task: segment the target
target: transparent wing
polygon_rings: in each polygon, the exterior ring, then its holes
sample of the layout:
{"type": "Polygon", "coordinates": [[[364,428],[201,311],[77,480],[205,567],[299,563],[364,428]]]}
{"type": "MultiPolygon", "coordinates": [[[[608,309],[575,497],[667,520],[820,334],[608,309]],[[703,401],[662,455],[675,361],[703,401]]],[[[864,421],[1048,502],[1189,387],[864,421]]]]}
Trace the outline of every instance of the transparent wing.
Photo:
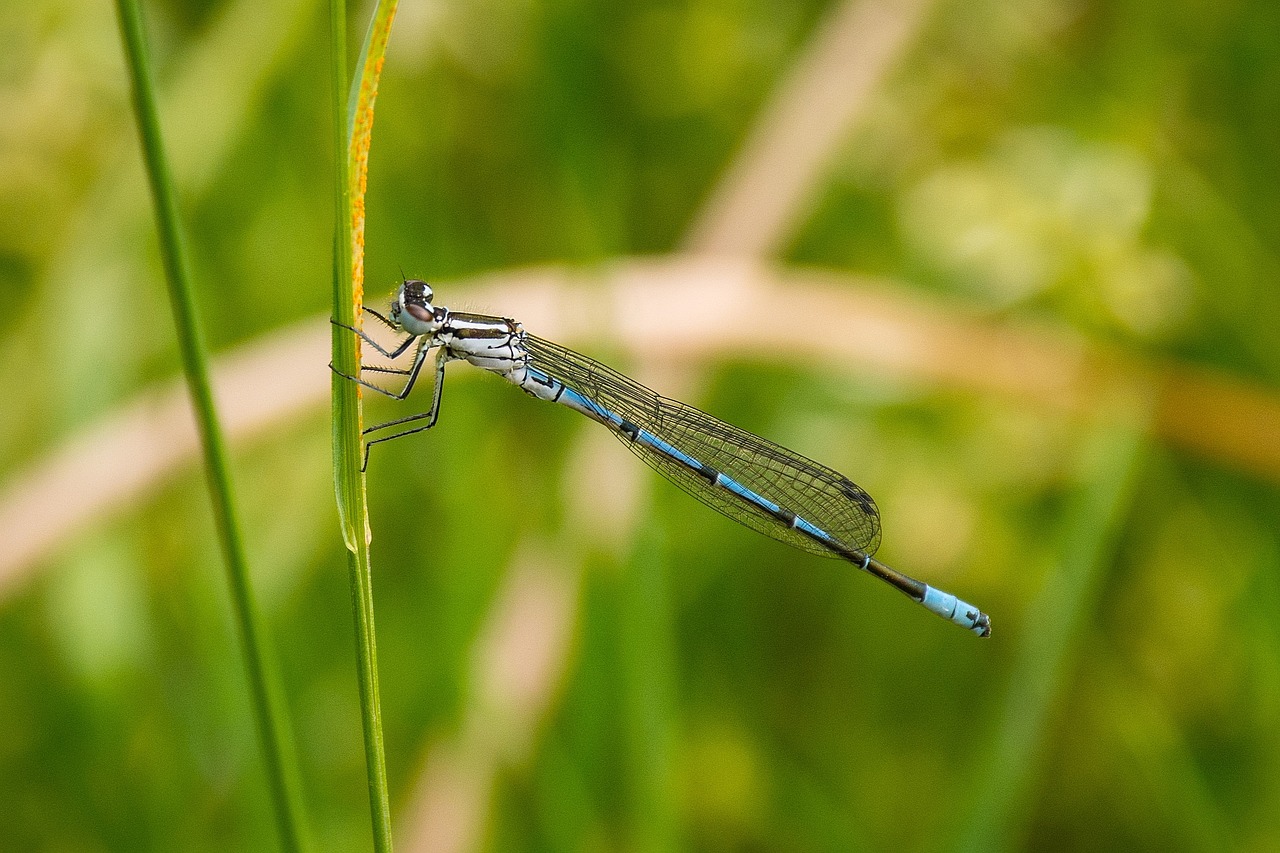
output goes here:
{"type": "MultiPolygon", "coordinates": [[[[572,389],[827,532],[850,548],[871,555],[880,542],[880,521],[875,503],[865,491],[838,472],[678,401],[666,398],[596,361],[550,341],[526,334],[525,343],[531,364],[572,389]]],[[[663,453],[617,433],[624,445],[677,486],[725,515],[768,536],[815,554],[839,556],[765,511],[726,491],[663,453]]]]}

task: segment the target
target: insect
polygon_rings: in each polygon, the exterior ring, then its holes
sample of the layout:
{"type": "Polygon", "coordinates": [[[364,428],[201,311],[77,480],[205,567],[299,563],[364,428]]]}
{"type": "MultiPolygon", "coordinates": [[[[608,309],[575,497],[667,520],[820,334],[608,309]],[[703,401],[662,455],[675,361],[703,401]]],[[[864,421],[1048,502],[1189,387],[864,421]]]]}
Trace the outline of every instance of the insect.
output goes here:
{"type": "Polygon", "coordinates": [[[395,293],[388,317],[366,307],[365,312],[406,338],[389,350],[361,331],[342,325],[392,361],[413,348],[413,362],[407,369],[367,366],[363,370],[407,376],[404,386],[397,393],[355,376],[339,375],[400,401],[409,396],[433,350],[435,387],[431,409],[366,429],[365,465],[372,445],[430,429],[436,422],[441,404],[445,364],[460,359],[500,376],[532,396],[571,408],[609,428],[631,451],[693,497],[746,526],[811,553],[843,559],[886,582],[936,614],[983,637],[990,636],[990,617],[958,598],[899,572],[873,559],[881,534],[879,512],[868,493],[838,472],[683,403],[665,397],[590,358],[526,332],[517,321],[496,316],[459,312],[433,304],[433,289],[423,280],[405,280],[395,293]]]}

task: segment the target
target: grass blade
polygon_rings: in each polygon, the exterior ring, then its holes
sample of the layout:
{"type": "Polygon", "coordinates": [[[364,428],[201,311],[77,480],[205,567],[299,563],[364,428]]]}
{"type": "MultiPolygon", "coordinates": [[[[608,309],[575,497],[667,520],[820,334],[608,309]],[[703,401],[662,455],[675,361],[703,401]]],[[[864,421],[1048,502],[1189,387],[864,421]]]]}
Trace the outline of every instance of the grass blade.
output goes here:
{"type": "Polygon", "coordinates": [[[1010,679],[1006,704],[998,720],[997,738],[976,774],[975,795],[964,829],[953,848],[962,851],[991,850],[1020,847],[1019,835],[1033,790],[1051,710],[1072,670],[1071,663],[1110,558],[1119,525],[1128,510],[1131,491],[1145,446],[1151,415],[1143,404],[1116,401],[1115,407],[1101,407],[1118,414],[1094,429],[1082,455],[1079,479],[1084,484],[1066,509],[1060,563],[1039,597],[1027,610],[1029,623],[1023,629],[1023,644],[1010,679]]]}
{"type": "MultiPolygon", "coordinates": [[[[335,491],[344,539],[348,549],[348,566],[357,644],[357,665],[374,845],[379,853],[392,850],[391,820],[381,721],[369,548],[371,536],[362,466],[362,412],[359,386],[335,375],[332,381],[334,473],[335,491]]],[[[334,148],[336,152],[334,272],[332,317],[340,323],[358,327],[363,294],[364,199],[375,96],[396,5],[395,0],[379,0],[363,46],[358,81],[353,85],[354,103],[348,104],[346,54],[346,12],[344,0],[330,0],[334,148]]],[[[332,361],[338,370],[349,375],[359,375],[359,354],[354,335],[335,326],[332,337],[332,361]]]]}
{"type": "Polygon", "coordinates": [[[162,140],[138,0],[116,0],[133,95],[135,113],[156,214],[159,241],[182,360],[200,435],[215,522],[228,574],[232,602],[244,654],[254,712],[268,774],[268,779],[282,845],[288,851],[308,849],[295,750],[274,663],[267,653],[267,636],[253,595],[231,487],[224,439],[214,408],[202,336],[196,318],[188,264],[177,213],[176,192],[162,140]]]}
{"type": "Polygon", "coordinates": [[[618,629],[622,675],[624,680],[624,717],[631,810],[631,849],[645,853],[663,853],[680,849],[677,805],[672,794],[676,787],[674,763],[677,695],[671,607],[667,585],[668,566],[662,533],[653,528],[646,528],[639,537],[623,575],[618,629]]]}

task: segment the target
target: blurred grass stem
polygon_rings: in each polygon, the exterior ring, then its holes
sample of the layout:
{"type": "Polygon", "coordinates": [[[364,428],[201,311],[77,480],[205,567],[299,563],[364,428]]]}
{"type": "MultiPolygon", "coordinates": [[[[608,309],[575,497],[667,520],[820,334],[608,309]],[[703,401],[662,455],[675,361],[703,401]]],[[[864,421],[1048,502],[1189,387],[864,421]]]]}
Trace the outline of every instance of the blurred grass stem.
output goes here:
{"type": "Polygon", "coordinates": [[[267,650],[267,635],[254,599],[233,499],[225,444],[213,404],[204,345],[196,317],[189,268],[179,224],[174,183],[163,147],[140,10],[136,0],[116,0],[131,83],[137,122],[156,215],[159,241],[183,365],[198,426],[215,522],[227,570],[233,608],[240,634],[256,723],[261,741],[282,847],[293,852],[308,849],[295,750],[273,661],[267,650]]]}
{"type": "Polygon", "coordinates": [[[1046,778],[1039,770],[1044,759],[1045,743],[1053,709],[1059,707],[1081,643],[1081,633],[1090,623],[1106,570],[1110,566],[1122,521],[1126,517],[1150,430],[1151,406],[1116,398],[1114,406],[1101,408],[1114,413],[1092,431],[1082,452],[1077,479],[1081,484],[1065,510],[1060,563],[1028,610],[1027,622],[1021,627],[1022,639],[994,742],[976,770],[975,796],[965,827],[953,849],[960,851],[996,850],[1019,846],[1011,840],[1022,839],[1037,781],[1046,778]]]}
{"type": "Polygon", "coordinates": [[[676,775],[674,767],[677,693],[676,653],[673,647],[674,628],[667,582],[668,566],[662,533],[655,527],[645,527],[641,530],[633,554],[624,569],[618,600],[620,661],[625,687],[623,711],[626,734],[627,768],[630,785],[632,849],[644,853],[664,853],[680,849],[678,807],[674,797],[676,775]]]}

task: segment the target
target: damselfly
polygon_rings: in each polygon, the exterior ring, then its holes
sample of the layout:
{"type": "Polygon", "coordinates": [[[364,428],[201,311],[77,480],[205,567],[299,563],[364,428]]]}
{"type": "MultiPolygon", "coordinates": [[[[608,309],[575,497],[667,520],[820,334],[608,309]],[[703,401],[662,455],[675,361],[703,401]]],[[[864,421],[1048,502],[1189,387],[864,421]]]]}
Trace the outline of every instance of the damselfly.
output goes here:
{"type": "Polygon", "coordinates": [[[398,289],[387,316],[365,307],[367,313],[405,338],[391,350],[384,347],[362,331],[343,325],[393,362],[412,348],[413,362],[407,369],[366,365],[363,370],[407,376],[403,389],[394,392],[358,377],[340,375],[401,401],[411,393],[430,352],[434,349],[435,389],[430,410],[365,429],[366,435],[380,433],[366,440],[365,465],[371,445],[430,429],[438,418],[446,362],[460,359],[497,374],[534,397],[567,406],[606,426],[635,454],[693,497],[748,527],[809,552],[844,559],[888,583],[933,612],[984,637],[990,634],[989,616],[956,597],[893,570],[873,558],[881,534],[878,510],[870,495],[838,472],[675,400],[668,399],[592,359],[528,333],[513,319],[459,312],[433,305],[433,290],[422,280],[405,280],[398,289]],[[393,427],[403,428],[390,434],[380,434],[393,427]]]}

